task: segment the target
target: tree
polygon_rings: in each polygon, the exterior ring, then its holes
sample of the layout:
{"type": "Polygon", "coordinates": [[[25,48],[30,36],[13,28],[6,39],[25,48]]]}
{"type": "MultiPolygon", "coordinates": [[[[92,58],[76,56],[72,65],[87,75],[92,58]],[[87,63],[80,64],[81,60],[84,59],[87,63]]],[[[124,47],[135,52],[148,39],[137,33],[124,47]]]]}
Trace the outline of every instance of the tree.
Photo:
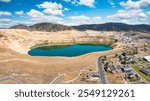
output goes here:
{"type": "Polygon", "coordinates": [[[104,66],[104,70],[107,71],[108,70],[109,62],[107,62],[104,66]]]}

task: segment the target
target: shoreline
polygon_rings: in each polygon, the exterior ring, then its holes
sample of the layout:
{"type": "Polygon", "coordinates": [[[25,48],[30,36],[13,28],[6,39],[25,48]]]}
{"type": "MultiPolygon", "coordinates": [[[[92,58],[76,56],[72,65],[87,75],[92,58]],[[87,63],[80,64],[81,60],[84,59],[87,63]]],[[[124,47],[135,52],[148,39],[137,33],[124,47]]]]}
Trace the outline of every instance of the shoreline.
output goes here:
{"type": "MultiPolygon", "coordinates": [[[[90,38],[87,37],[87,33],[85,34],[82,32],[77,33],[77,32],[72,31],[68,33],[68,31],[63,32],[51,33],[43,32],[41,36],[41,32],[31,32],[24,30],[5,30],[0,33],[5,33],[3,38],[2,39],[2,43],[0,43],[1,48],[0,51],[1,51],[0,56],[3,58],[0,58],[0,67],[1,65],[0,71],[3,71],[0,75],[0,77],[11,76],[23,83],[48,83],[50,82],[56,77],[60,74],[65,74],[64,78],[64,82],[65,81],[71,80],[77,76],[81,69],[82,70],[90,70],[88,69],[94,70],[92,71],[97,70],[96,65],[96,58],[100,56],[114,53],[117,51],[122,50],[123,44],[119,43],[116,43],[112,45],[114,47],[113,50],[101,52],[96,52],[90,53],[75,57],[57,57],[31,56],[27,54],[23,54],[29,51],[28,50],[28,49],[36,44],[44,42],[45,40],[49,40],[49,42],[60,42],[70,42],[74,39],[79,42],[87,42],[87,40],[93,41],[91,40],[97,40],[97,38],[95,39],[95,37],[100,36],[99,38],[99,42],[105,41],[108,42],[111,40],[108,38],[103,37],[99,34],[94,35],[94,37],[90,38]],[[44,38],[44,41],[40,40],[44,38]]],[[[94,34],[89,35],[89,37],[90,37],[94,34]]]]}
{"type": "MultiPolygon", "coordinates": [[[[28,51],[28,55],[33,56],[44,56],[42,55],[33,55],[29,54],[32,50],[37,49],[42,49],[46,50],[44,49],[48,50],[55,49],[53,50],[57,49],[61,49],[68,48],[75,45],[82,45],[80,46],[84,45],[99,46],[103,46],[111,48],[112,49],[100,51],[93,51],[96,52],[103,52],[108,51],[113,49],[114,47],[113,48],[111,43],[111,45],[109,44],[110,45],[106,44],[98,43],[94,43],[88,42],[90,43],[82,43],[70,44],[72,43],[68,44],[56,44],[58,45],[54,44],[49,44],[37,45],[29,49],[31,50],[28,51]]],[[[92,52],[88,52],[86,53],[74,56],[63,56],[63,55],[59,57],[74,57],[79,56],[90,53],[94,53],[92,52]]],[[[43,55],[46,56],[55,57],[55,54],[54,56],[52,55],[53,56],[49,55],[43,55]]]]}

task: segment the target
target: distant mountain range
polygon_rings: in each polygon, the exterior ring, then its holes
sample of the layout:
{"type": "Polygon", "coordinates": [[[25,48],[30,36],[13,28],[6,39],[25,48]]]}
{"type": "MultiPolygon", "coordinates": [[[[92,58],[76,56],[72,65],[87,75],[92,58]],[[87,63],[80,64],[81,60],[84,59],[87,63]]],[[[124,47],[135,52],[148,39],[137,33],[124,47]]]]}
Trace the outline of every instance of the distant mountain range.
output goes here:
{"type": "Polygon", "coordinates": [[[83,31],[86,30],[104,31],[130,31],[145,32],[150,32],[150,25],[143,24],[139,25],[130,25],[122,23],[112,23],[96,24],[85,25],[73,26],[67,26],[58,24],[46,23],[38,23],[40,24],[36,24],[31,26],[19,25],[11,27],[11,29],[25,29],[33,31],[49,31],[47,32],[52,31],[61,31],[74,29],[83,31]]]}
{"type": "Polygon", "coordinates": [[[59,31],[70,30],[73,28],[71,27],[58,24],[46,23],[38,23],[40,24],[36,24],[31,26],[22,25],[22,24],[11,27],[10,29],[24,29],[32,31],[48,31],[46,32],[55,31],[59,31]]]}

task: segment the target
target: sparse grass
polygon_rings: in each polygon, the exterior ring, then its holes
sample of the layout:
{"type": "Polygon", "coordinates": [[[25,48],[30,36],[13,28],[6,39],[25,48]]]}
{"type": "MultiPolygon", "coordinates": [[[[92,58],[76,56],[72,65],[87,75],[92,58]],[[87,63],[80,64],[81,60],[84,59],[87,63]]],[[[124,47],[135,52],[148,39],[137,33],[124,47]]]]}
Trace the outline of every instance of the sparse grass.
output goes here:
{"type": "Polygon", "coordinates": [[[129,78],[130,82],[135,82],[139,80],[136,76],[135,78],[130,79],[129,78]]]}
{"type": "Polygon", "coordinates": [[[106,72],[106,74],[108,78],[109,83],[112,84],[124,84],[124,82],[122,77],[117,71],[115,74],[108,72],[106,72]]]}
{"type": "Polygon", "coordinates": [[[99,42],[95,43],[97,42],[93,42],[81,43],[83,42],[75,43],[71,42],[65,43],[64,42],[52,43],[45,42],[45,43],[38,44],[34,46],[33,46],[29,49],[38,48],[49,49],[53,48],[57,48],[64,47],[64,48],[72,45],[93,45],[97,46],[102,45],[103,46],[107,46],[111,47],[111,44],[97,43],[99,42]]]}
{"type": "Polygon", "coordinates": [[[133,69],[137,72],[146,80],[150,83],[150,77],[149,77],[141,72],[140,73],[140,69],[143,67],[139,66],[135,65],[137,66],[132,66],[133,69]]]}
{"type": "Polygon", "coordinates": [[[140,58],[139,61],[143,63],[147,63],[147,61],[142,58],[140,58]]]}

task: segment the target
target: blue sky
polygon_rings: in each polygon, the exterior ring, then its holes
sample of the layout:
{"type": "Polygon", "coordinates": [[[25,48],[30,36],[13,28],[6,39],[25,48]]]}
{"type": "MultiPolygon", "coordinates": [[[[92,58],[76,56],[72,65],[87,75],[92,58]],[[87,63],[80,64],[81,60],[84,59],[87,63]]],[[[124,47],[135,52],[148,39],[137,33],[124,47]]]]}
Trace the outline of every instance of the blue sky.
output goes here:
{"type": "Polygon", "coordinates": [[[0,28],[7,28],[11,26],[19,24],[32,25],[36,23],[46,22],[63,24],[66,25],[70,25],[91,24],[97,24],[109,22],[121,22],[131,24],[150,24],[150,0],[0,0],[0,28]]]}

